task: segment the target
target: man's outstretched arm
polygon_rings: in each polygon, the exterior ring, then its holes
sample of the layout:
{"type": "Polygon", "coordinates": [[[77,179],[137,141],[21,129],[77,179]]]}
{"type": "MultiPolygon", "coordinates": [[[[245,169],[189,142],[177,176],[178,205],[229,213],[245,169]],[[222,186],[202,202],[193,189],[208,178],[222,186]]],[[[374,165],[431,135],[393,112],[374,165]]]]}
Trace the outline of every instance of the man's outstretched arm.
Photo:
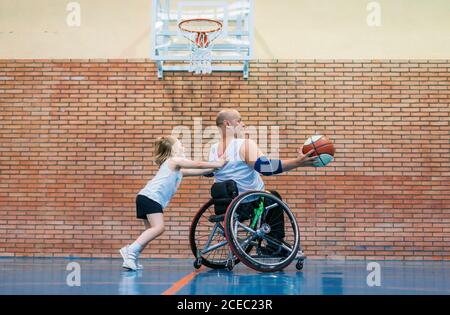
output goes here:
{"type": "Polygon", "coordinates": [[[282,163],[283,167],[283,171],[287,171],[300,167],[314,166],[314,163],[318,157],[317,156],[311,157],[311,155],[314,151],[314,149],[311,150],[305,154],[302,154],[302,151],[303,147],[298,152],[299,156],[296,158],[283,160],[282,163]]]}
{"type": "Polygon", "coordinates": [[[302,148],[300,149],[298,157],[290,159],[280,160],[271,160],[266,157],[253,140],[247,139],[244,144],[241,148],[241,156],[248,165],[264,175],[273,175],[288,171],[299,167],[314,166],[314,162],[318,157],[310,157],[314,150],[312,150],[305,154],[302,154],[302,148]]]}

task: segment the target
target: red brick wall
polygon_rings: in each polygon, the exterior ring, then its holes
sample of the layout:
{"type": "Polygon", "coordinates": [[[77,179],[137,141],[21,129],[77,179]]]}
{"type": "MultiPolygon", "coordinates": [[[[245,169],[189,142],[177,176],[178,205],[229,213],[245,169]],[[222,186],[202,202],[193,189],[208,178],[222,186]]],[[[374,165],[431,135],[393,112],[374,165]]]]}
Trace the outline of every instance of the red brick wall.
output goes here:
{"type": "MultiPolygon", "coordinates": [[[[243,80],[240,73],[220,73],[202,77],[181,73],[166,73],[164,80],[157,80],[154,65],[150,60],[61,60],[1,60],[0,68],[0,256],[51,256],[118,257],[118,248],[136,238],[143,226],[135,218],[134,198],[137,192],[156,171],[151,158],[151,144],[155,137],[169,133],[177,125],[192,126],[194,117],[202,117],[204,128],[214,124],[215,113],[224,106],[239,109],[248,126],[280,126],[281,157],[293,157],[305,139],[316,132],[329,136],[337,146],[336,161],[328,167],[320,169],[307,168],[265,179],[268,188],[277,189],[295,212],[301,229],[301,238],[306,254],[313,258],[345,257],[349,259],[450,259],[450,108],[450,61],[288,61],[252,62],[249,81],[243,80]]],[[[203,201],[207,201],[211,178],[184,179],[179,191],[166,212],[167,232],[146,250],[144,257],[191,257],[188,241],[190,220],[203,201]]]]}

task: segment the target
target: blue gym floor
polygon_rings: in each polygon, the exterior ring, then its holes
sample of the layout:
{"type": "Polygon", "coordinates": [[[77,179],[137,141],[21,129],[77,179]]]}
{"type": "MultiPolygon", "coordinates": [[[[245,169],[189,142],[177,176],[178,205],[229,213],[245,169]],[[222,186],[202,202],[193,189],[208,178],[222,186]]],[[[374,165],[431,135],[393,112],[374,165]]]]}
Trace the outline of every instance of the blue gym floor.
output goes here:
{"type": "Polygon", "coordinates": [[[213,270],[203,267],[198,271],[193,268],[191,259],[145,259],[140,262],[144,265],[144,270],[135,272],[127,271],[121,268],[122,259],[42,258],[0,258],[0,294],[5,295],[39,294],[44,295],[88,295],[92,294],[107,295],[158,295],[162,294],[203,295],[336,295],[421,294],[425,295],[450,294],[450,262],[419,262],[379,261],[381,268],[381,286],[368,287],[366,279],[371,270],[367,271],[367,261],[306,260],[304,269],[300,272],[295,269],[295,262],[282,272],[272,273],[259,273],[239,263],[233,271],[213,270]],[[77,262],[80,266],[80,286],[67,286],[66,279],[73,269],[66,270],[67,265],[71,262],[77,262]]]}

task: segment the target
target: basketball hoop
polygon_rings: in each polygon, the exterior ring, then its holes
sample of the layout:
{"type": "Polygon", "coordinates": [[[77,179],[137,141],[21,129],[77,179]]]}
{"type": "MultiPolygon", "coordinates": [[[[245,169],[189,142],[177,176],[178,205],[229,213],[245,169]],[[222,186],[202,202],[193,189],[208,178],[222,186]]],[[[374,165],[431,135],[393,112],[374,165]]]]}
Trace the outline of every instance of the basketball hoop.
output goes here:
{"type": "Polygon", "coordinates": [[[191,57],[189,71],[198,74],[208,74],[212,72],[212,65],[211,67],[212,56],[211,52],[212,48],[212,42],[220,35],[222,28],[222,23],[216,20],[201,18],[195,18],[182,21],[178,24],[178,26],[184,36],[190,41],[191,57]]]}

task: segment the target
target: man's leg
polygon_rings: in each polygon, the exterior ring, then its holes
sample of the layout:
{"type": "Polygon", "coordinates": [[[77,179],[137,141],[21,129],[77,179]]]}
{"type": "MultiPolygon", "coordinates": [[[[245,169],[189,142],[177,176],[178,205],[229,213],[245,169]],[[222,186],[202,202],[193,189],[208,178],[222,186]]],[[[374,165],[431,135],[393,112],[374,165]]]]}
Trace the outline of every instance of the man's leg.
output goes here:
{"type": "MultiPolygon", "coordinates": [[[[266,223],[270,225],[271,229],[268,235],[278,240],[282,241],[285,236],[284,217],[284,213],[283,209],[279,206],[269,210],[265,220],[266,223]]],[[[273,195],[279,199],[282,200],[281,196],[277,191],[269,190],[273,195]]],[[[278,248],[274,248],[273,244],[269,243],[267,247],[274,250],[278,250],[278,248]]],[[[267,206],[274,203],[270,201],[266,201],[264,206],[267,206]]]]}

